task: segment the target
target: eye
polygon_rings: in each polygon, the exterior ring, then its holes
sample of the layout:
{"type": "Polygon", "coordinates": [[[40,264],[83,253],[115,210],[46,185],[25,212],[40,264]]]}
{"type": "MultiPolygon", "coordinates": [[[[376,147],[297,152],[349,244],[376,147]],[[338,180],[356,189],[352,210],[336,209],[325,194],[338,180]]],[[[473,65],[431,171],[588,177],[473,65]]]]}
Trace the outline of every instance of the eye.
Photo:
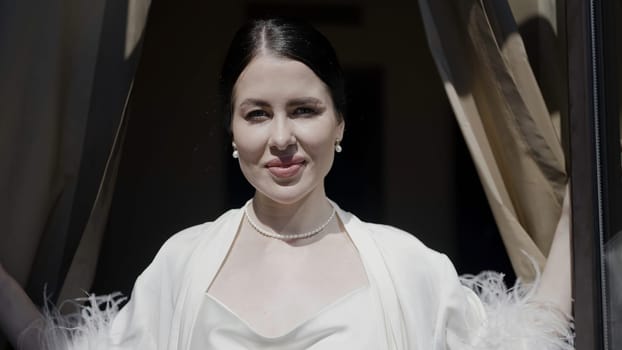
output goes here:
{"type": "Polygon", "coordinates": [[[314,116],[318,114],[318,112],[315,108],[307,107],[298,107],[293,111],[293,115],[299,117],[309,117],[314,116]]]}
{"type": "Polygon", "coordinates": [[[264,110],[260,109],[256,109],[248,112],[244,115],[245,120],[257,121],[265,119],[269,117],[269,114],[264,110]]]}

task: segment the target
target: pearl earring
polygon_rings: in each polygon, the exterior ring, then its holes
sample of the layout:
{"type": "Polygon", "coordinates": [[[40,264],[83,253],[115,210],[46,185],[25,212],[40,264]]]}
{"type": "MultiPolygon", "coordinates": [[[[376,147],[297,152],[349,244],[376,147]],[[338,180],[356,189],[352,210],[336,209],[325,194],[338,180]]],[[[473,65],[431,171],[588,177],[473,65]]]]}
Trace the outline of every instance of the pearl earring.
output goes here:
{"type": "Polygon", "coordinates": [[[341,153],[342,151],[343,150],[339,140],[338,139],[335,143],[335,152],[337,153],[341,153]]]}
{"type": "Polygon", "coordinates": [[[237,147],[235,143],[236,142],[232,142],[233,151],[232,153],[232,157],[235,159],[239,158],[239,153],[237,149],[237,147]]]}

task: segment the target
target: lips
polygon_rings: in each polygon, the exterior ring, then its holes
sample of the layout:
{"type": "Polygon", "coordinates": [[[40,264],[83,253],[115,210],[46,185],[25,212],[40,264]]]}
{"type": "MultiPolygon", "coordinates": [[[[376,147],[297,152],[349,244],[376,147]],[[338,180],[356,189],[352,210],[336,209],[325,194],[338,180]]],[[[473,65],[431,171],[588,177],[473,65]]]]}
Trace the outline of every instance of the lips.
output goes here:
{"type": "Polygon", "coordinates": [[[265,165],[269,172],[276,177],[281,178],[288,178],[296,176],[299,173],[306,163],[303,157],[292,157],[288,158],[280,158],[274,159],[270,161],[265,165]]]}

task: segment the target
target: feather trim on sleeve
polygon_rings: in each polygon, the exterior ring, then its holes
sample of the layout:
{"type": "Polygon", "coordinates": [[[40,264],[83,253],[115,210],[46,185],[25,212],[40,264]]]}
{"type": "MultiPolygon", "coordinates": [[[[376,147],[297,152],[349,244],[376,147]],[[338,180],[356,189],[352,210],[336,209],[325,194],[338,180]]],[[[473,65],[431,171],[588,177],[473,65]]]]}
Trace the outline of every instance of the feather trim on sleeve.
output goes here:
{"type": "Polygon", "coordinates": [[[546,350],[569,350],[574,349],[573,342],[574,336],[572,319],[553,305],[532,300],[539,281],[539,275],[533,284],[522,283],[519,279],[511,289],[505,286],[503,273],[488,271],[476,275],[464,275],[460,277],[462,283],[476,294],[482,304],[485,314],[484,322],[473,345],[469,349],[486,350],[500,349],[511,350],[517,349],[525,350],[529,349],[546,350]]]}
{"type": "Polygon", "coordinates": [[[113,320],[119,311],[121,304],[127,299],[119,293],[114,293],[109,295],[98,296],[92,295],[74,300],[65,302],[58,308],[46,301],[42,314],[43,318],[35,323],[24,332],[21,337],[35,336],[39,337],[40,350],[107,350],[111,349],[110,328],[113,320]],[[77,311],[67,314],[61,314],[60,309],[72,307],[77,311]]]}

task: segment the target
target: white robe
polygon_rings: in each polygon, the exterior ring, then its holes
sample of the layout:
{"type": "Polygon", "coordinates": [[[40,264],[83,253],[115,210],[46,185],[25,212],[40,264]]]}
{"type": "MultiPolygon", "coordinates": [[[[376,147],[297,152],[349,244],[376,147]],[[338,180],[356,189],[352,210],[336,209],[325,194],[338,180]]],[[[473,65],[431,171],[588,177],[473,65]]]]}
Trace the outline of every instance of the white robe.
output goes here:
{"type": "MultiPolygon", "coordinates": [[[[498,327],[514,327],[511,323],[488,327],[488,311],[473,292],[462,285],[452,264],[446,256],[428,248],[410,234],[390,226],[366,223],[336,206],[338,215],[359,253],[369,281],[373,299],[377,304],[386,337],[386,349],[434,350],[481,349],[534,349],[529,339],[521,339],[525,332],[499,337],[498,327]],[[481,337],[492,337],[496,339],[482,341],[481,337]]],[[[75,333],[70,345],[58,347],[64,349],[103,349],[188,350],[201,304],[207,290],[223,262],[232,244],[243,217],[243,210],[235,209],[227,212],[214,221],[186,229],[171,237],[162,247],[150,265],[137,279],[130,300],[112,319],[111,324],[90,326],[91,331],[75,333]],[[97,328],[98,336],[93,335],[92,328],[97,328]]],[[[535,349],[566,349],[562,343],[555,346],[543,345],[535,349]]],[[[519,316],[525,322],[534,323],[519,316]]]]}

